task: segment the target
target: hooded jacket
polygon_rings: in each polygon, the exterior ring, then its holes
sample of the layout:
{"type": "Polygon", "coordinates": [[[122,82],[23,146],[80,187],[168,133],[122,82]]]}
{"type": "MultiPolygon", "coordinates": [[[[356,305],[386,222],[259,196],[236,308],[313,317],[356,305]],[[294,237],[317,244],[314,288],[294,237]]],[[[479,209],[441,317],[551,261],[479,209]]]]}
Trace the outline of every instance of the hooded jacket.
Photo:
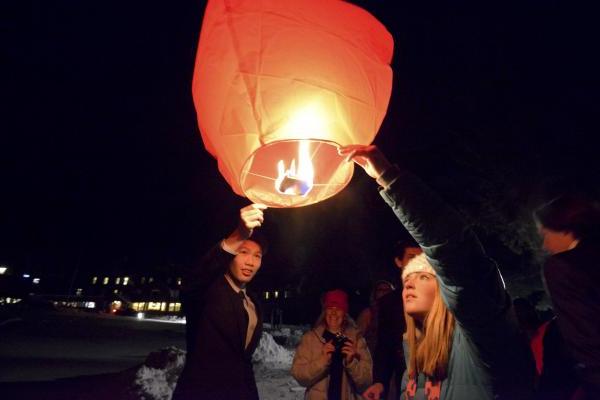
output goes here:
{"type": "MultiPolygon", "coordinates": [[[[310,400],[327,400],[329,380],[329,365],[321,356],[322,348],[325,343],[323,336],[325,327],[321,325],[310,330],[304,334],[296,350],[292,366],[291,373],[298,383],[306,388],[305,399],[310,400]]],[[[342,400],[361,400],[361,393],[371,384],[372,376],[372,360],[365,340],[353,326],[344,330],[343,334],[356,343],[358,357],[348,364],[344,363],[344,372],[342,376],[342,387],[341,396],[342,400]]]]}

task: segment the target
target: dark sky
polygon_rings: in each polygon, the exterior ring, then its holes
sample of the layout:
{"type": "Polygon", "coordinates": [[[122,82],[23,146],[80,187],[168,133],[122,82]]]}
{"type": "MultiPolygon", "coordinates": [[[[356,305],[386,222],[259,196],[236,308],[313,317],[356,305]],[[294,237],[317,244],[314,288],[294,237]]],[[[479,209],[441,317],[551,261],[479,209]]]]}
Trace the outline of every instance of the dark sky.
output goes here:
{"type": "MultiPolygon", "coordinates": [[[[47,1],[22,2],[3,12],[7,43],[3,56],[5,96],[8,101],[2,131],[2,216],[0,230],[0,262],[45,274],[68,275],[77,264],[81,270],[129,268],[135,270],[180,263],[196,250],[203,250],[227,234],[236,223],[237,210],[248,202],[232,193],[200,140],[191,95],[191,81],[204,1],[47,1]]],[[[416,171],[453,204],[477,218],[482,198],[501,203],[509,222],[524,205],[529,205],[539,183],[556,174],[572,172],[594,187],[598,169],[598,152],[596,148],[598,92],[597,33],[591,9],[556,1],[503,2],[496,4],[425,6],[371,0],[354,2],[373,12],[388,28],[395,40],[394,87],[388,114],[376,140],[390,158],[416,171]]],[[[268,210],[265,229],[273,244],[262,278],[263,283],[318,279],[325,284],[346,286],[387,274],[392,245],[405,234],[376,192],[376,186],[358,169],[348,189],[321,204],[293,210],[268,210]]],[[[488,219],[492,225],[503,219],[488,219]]]]}

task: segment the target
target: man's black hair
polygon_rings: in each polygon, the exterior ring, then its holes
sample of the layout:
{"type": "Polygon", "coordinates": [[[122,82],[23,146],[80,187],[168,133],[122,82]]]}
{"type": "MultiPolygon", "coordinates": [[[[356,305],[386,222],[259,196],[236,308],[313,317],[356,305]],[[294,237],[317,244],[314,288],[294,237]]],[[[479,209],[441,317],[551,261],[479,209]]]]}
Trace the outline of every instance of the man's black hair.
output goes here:
{"type": "Polygon", "coordinates": [[[408,239],[404,238],[406,239],[401,239],[396,242],[394,246],[394,256],[397,257],[401,258],[404,256],[404,252],[406,248],[411,247],[419,247],[419,245],[411,238],[412,239],[408,239]]]}
{"type": "Polygon", "coordinates": [[[539,223],[546,228],[559,232],[572,232],[576,238],[581,239],[588,236],[597,235],[600,229],[600,206],[599,202],[585,195],[576,193],[568,193],[555,198],[536,209],[534,214],[539,223]]]}
{"type": "Polygon", "coordinates": [[[252,241],[256,243],[260,246],[263,257],[268,251],[268,249],[269,245],[266,236],[256,230],[254,230],[252,234],[247,240],[252,241]]]}

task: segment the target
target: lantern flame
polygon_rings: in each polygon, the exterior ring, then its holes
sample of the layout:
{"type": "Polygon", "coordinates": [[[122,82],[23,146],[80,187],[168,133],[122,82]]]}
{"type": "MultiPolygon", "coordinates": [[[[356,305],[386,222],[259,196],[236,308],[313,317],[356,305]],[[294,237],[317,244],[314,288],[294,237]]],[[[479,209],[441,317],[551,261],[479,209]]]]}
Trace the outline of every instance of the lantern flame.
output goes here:
{"type": "Polygon", "coordinates": [[[278,175],[275,181],[275,188],[280,194],[306,196],[311,190],[313,186],[314,174],[314,170],[311,159],[309,149],[309,142],[300,140],[298,150],[298,166],[296,169],[296,160],[292,159],[289,169],[286,169],[284,161],[280,160],[277,165],[278,175]]]}

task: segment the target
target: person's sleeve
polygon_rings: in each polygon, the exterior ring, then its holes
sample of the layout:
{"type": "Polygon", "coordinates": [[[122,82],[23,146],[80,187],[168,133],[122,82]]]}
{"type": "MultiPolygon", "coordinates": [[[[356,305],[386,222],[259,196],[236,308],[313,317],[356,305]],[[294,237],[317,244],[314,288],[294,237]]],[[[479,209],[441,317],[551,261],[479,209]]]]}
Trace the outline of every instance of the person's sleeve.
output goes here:
{"type": "Polygon", "coordinates": [[[591,293],[597,290],[596,286],[599,282],[592,282],[586,275],[581,273],[574,267],[557,257],[550,257],[543,268],[546,287],[550,295],[554,310],[557,316],[557,324],[562,336],[578,366],[583,380],[595,381],[595,385],[599,385],[598,372],[594,373],[595,377],[590,377],[586,371],[600,371],[600,326],[598,312],[600,306],[596,304],[590,304],[591,293]]]}
{"type": "Polygon", "coordinates": [[[357,327],[361,334],[363,335],[365,334],[367,329],[370,322],[370,317],[371,319],[372,315],[370,311],[370,308],[366,308],[358,316],[356,321],[357,327]]]}
{"type": "Polygon", "coordinates": [[[395,331],[393,325],[393,318],[404,318],[403,314],[395,316],[391,315],[390,309],[393,305],[392,298],[386,298],[397,294],[392,292],[382,299],[379,311],[377,314],[378,318],[377,339],[373,357],[373,383],[382,383],[387,393],[392,375],[395,368],[396,353],[396,341],[393,335],[395,331]]]}
{"type": "Polygon", "coordinates": [[[325,377],[328,373],[328,365],[323,357],[319,357],[321,351],[311,351],[311,341],[308,335],[313,335],[313,332],[307,332],[302,338],[296,350],[291,370],[291,374],[298,383],[304,387],[310,387],[325,377]]]}
{"type": "Polygon", "coordinates": [[[201,296],[212,281],[225,273],[228,266],[234,256],[223,249],[220,242],[214,246],[197,261],[190,264],[185,273],[182,288],[182,295],[188,300],[198,296],[201,296]]]}
{"type": "Polygon", "coordinates": [[[495,321],[510,307],[510,300],[505,292],[501,276],[495,262],[487,256],[477,236],[466,224],[460,215],[418,178],[412,174],[394,167],[391,171],[386,172],[386,187],[380,190],[381,196],[392,209],[400,221],[421,247],[436,272],[442,295],[448,307],[467,333],[475,333],[479,336],[489,334],[490,322],[495,321]]]}
{"type": "Polygon", "coordinates": [[[366,341],[362,336],[357,339],[357,349],[358,357],[353,359],[349,364],[345,365],[346,369],[356,386],[359,393],[363,392],[372,384],[372,359],[366,341]]]}

